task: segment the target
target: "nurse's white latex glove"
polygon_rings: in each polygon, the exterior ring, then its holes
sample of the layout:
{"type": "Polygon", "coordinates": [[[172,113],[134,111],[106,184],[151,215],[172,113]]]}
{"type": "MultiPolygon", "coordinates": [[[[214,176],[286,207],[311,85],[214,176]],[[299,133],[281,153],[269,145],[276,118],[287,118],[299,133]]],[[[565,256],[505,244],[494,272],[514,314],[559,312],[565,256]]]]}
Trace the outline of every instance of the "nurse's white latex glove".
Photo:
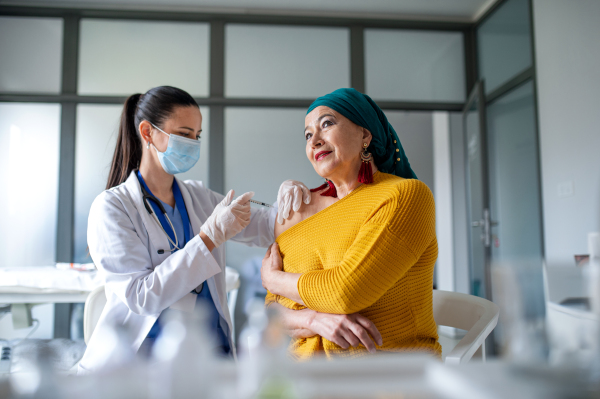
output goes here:
{"type": "Polygon", "coordinates": [[[279,224],[283,224],[284,219],[288,219],[290,215],[290,210],[298,211],[303,203],[309,204],[311,200],[311,191],[301,182],[293,180],[286,180],[280,186],[277,199],[278,209],[277,221],[279,224]]]}
{"type": "Polygon", "coordinates": [[[211,215],[202,226],[200,230],[206,234],[216,247],[218,247],[225,242],[242,231],[250,223],[251,211],[249,199],[253,198],[254,192],[247,192],[236,199],[232,201],[234,194],[234,190],[230,190],[223,200],[217,205],[211,215]]]}

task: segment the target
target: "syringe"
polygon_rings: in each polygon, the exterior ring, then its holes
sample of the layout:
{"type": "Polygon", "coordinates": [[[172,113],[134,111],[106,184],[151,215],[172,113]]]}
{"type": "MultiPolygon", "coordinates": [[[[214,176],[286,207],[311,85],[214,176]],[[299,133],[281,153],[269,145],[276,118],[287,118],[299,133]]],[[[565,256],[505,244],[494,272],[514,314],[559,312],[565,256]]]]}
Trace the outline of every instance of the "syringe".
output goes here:
{"type": "Polygon", "coordinates": [[[251,199],[249,201],[255,204],[267,207],[271,207],[272,206],[268,204],[263,202],[258,201],[251,199]]]}

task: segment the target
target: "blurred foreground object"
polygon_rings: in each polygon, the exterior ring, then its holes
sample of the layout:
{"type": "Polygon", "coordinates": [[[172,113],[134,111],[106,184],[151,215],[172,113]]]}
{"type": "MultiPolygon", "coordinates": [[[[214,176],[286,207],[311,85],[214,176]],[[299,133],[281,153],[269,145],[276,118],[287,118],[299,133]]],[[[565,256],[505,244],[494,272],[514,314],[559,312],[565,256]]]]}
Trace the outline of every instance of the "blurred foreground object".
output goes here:
{"type": "Polygon", "coordinates": [[[545,363],[548,357],[548,347],[546,335],[543,266],[539,260],[535,259],[528,260],[524,259],[492,264],[493,297],[494,301],[500,308],[500,321],[495,333],[503,359],[513,362],[520,363],[545,363]]]}

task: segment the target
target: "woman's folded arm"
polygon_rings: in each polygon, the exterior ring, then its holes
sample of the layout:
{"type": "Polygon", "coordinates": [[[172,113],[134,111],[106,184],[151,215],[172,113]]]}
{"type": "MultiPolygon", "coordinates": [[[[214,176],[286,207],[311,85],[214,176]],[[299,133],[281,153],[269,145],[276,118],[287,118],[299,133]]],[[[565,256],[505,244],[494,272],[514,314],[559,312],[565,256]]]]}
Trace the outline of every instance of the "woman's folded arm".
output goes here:
{"type": "Polygon", "coordinates": [[[383,343],[381,335],[373,323],[368,319],[360,314],[342,315],[317,312],[299,305],[284,297],[274,295],[269,292],[266,299],[267,306],[277,310],[284,331],[289,336],[296,339],[309,338],[318,335],[332,342],[345,349],[362,344],[371,352],[375,352],[377,345],[381,346],[383,343]]]}

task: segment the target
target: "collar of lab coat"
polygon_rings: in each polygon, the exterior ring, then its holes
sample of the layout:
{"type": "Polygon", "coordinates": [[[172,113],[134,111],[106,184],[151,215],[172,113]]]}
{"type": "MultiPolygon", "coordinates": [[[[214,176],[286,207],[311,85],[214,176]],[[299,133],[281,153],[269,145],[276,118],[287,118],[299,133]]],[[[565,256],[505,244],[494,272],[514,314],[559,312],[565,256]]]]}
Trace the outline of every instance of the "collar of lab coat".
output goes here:
{"type": "MultiPolygon", "coordinates": [[[[161,248],[165,249],[164,257],[170,255],[170,251],[165,250],[171,247],[166,236],[154,218],[149,214],[144,206],[140,183],[136,175],[135,169],[131,173],[125,183],[135,206],[142,219],[143,223],[146,228],[150,240],[155,248],[161,248]]],[[[193,236],[199,234],[201,223],[192,206],[192,199],[187,186],[179,179],[175,177],[180,189],[188,214],[192,228],[193,236]]]]}

